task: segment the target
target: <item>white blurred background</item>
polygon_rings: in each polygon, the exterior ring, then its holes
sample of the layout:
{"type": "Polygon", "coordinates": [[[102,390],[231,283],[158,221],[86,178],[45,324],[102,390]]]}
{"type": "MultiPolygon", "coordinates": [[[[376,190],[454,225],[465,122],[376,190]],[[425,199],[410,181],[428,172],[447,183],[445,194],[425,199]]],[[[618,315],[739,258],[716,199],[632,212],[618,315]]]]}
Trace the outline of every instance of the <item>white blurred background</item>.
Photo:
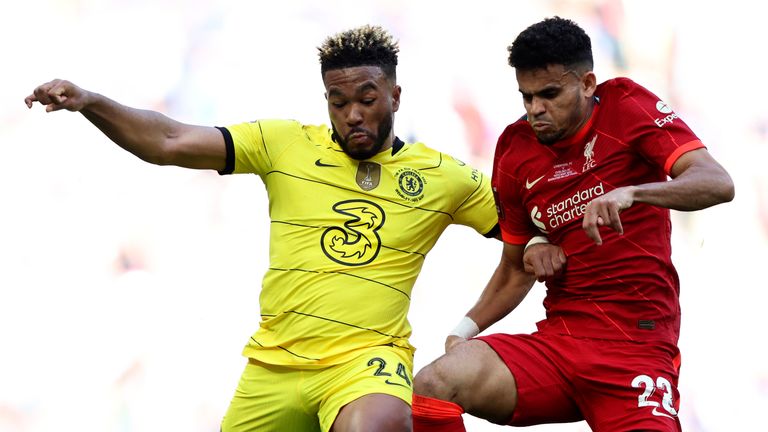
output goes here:
{"type": "MultiPolygon", "coordinates": [[[[763,270],[768,262],[768,129],[765,42],[768,36],[760,6],[744,0],[710,2],[639,0],[421,2],[400,0],[363,1],[41,0],[15,3],[0,14],[1,74],[0,133],[0,431],[26,432],[53,431],[217,431],[245,361],[239,352],[257,326],[260,280],[268,264],[268,222],[266,193],[256,176],[228,176],[146,164],[115,146],[79,114],[27,110],[22,101],[36,85],[60,77],[132,106],[154,109],[191,124],[224,125],[261,118],[291,118],[312,124],[328,122],[316,49],[326,35],[368,22],[385,26],[401,41],[398,79],[404,90],[394,129],[403,140],[419,140],[490,172],[493,145],[502,128],[524,113],[512,70],[506,63],[506,47],[523,28],[553,14],[575,19],[592,35],[598,80],[626,74],[652,90],[674,107],[733,176],[738,194],[732,203],[692,214],[674,213],[674,256],[682,281],[683,328],[680,344],[683,355],[681,420],[686,431],[766,431],[768,404],[767,290],[763,270]]],[[[417,371],[442,352],[443,338],[475,300],[498,261],[500,246],[463,227],[450,227],[429,256],[414,293],[411,312],[417,371]]],[[[489,331],[530,332],[542,315],[543,286],[537,286],[517,311],[489,331]]],[[[468,431],[496,431],[503,427],[466,417],[468,431]]],[[[587,431],[583,423],[529,428],[536,431],[587,431]]]]}

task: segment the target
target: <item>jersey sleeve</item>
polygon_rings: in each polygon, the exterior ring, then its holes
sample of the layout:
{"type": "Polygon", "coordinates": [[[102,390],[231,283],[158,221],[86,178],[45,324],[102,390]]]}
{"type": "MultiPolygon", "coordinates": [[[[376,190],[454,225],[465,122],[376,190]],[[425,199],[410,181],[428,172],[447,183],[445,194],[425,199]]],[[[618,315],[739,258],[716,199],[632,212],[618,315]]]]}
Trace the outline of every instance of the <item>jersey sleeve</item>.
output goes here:
{"type": "MultiPolygon", "coordinates": [[[[510,134],[514,132],[511,124],[502,134],[499,138],[494,159],[492,178],[492,189],[503,241],[507,243],[520,245],[525,244],[534,236],[542,234],[533,225],[522,201],[521,191],[523,186],[514,174],[513,169],[514,164],[507,164],[508,158],[514,159],[514,155],[507,151],[510,134]]],[[[538,211],[535,207],[533,211],[538,211]]]]}
{"type": "Polygon", "coordinates": [[[465,199],[460,203],[454,214],[454,222],[471,227],[481,234],[486,235],[490,233],[496,227],[498,220],[494,204],[494,200],[490,184],[490,179],[480,171],[464,164],[454,159],[453,162],[459,164],[461,173],[458,175],[468,183],[466,189],[468,192],[465,199]]]}
{"type": "Polygon", "coordinates": [[[242,123],[221,128],[227,148],[227,168],[221,174],[253,173],[261,176],[271,170],[284,152],[304,134],[302,124],[292,120],[259,120],[252,122],[242,123]]]}
{"type": "Polygon", "coordinates": [[[628,112],[620,117],[628,134],[628,139],[643,156],[658,166],[663,167],[665,173],[669,176],[672,166],[682,154],[695,149],[704,148],[703,144],[683,120],[663,101],[650,91],[628,79],[623,79],[619,82],[624,88],[624,98],[628,112]]]}

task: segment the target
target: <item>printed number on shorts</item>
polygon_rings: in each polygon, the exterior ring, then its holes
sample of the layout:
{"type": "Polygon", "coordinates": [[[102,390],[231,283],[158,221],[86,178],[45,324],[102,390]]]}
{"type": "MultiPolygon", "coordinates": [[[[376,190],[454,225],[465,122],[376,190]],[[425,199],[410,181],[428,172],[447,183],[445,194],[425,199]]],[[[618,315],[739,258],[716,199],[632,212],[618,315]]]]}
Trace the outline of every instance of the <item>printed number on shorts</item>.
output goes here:
{"type": "Polygon", "coordinates": [[[672,418],[677,416],[677,412],[674,406],[673,389],[672,384],[665,378],[659,377],[654,381],[649,375],[638,375],[632,381],[631,385],[635,388],[644,388],[643,392],[638,397],[638,407],[645,407],[649,406],[653,408],[651,413],[655,416],[660,416],[672,418]],[[660,405],[658,401],[648,400],[654,393],[657,388],[663,392],[660,405]],[[657,409],[661,406],[667,413],[662,412],[657,409]]]}
{"type": "MultiPolygon", "coordinates": [[[[387,377],[385,380],[386,384],[403,386],[405,385],[395,382],[391,382],[388,377],[390,377],[393,375],[389,372],[385,371],[387,367],[387,362],[383,359],[379,357],[376,357],[369,360],[367,364],[368,366],[372,366],[377,363],[377,368],[372,375],[377,376],[387,377]]],[[[396,375],[402,378],[407,385],[407,387],[411,387],[411,381],[408,375],[406,367],[402,363],[398,363],[396,371],[396,375]]]]}

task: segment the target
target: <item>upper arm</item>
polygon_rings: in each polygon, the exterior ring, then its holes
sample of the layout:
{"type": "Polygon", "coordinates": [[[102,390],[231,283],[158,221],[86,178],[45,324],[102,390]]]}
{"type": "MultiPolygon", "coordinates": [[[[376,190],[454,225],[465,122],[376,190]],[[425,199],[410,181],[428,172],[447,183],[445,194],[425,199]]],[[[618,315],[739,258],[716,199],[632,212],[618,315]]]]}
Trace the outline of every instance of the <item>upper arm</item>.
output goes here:
{"type": "Polygon", "coordinates": [[[454,196],[448,199],[454,200],[456,196],[460,197],[457,208],[453,209],[454,223],[465,225],[473,228],[478,232],[488,237],[495,237],[498,224],[498,218],[493,195],[490,184],[490,178],[480,171],[457,161],[452,158],[446,164],[456,164],[451,169],[452,186],[457,192],[454,196]]]}
{"type": "Polygon", "coordinates": [[[164,163],[188,168],[221,170],[225,168],[227,153],[224,137],[221,131],[213,127],[189,125],[181,125],[175,135],[169,137],[166,146],[166,159],[164,163]]]}
{"type": "Polygon", "coordinates": [[[672,165],[670,171],[670,176],[674,179],[692,167],[700,168],[709,171],[717,172],[718,171],[725,173],[724,169],[711,155],[705,148],[700,148],[695,150],[689,151],[681,155],[672,165]]]}
{"type": "Polygon", "coordinates": [[[700,197],[705,195],[711,198],[706,204],[696,208],[702,208],[724,202],[730,201],[734,198],[735,192],[733,181],[728,173],[710,154],[706,149],[702,148],[682,154],[673,164],[670,171],[670,176],[679,181],[698,184],[701,191],[696,195],[700,197]]]}

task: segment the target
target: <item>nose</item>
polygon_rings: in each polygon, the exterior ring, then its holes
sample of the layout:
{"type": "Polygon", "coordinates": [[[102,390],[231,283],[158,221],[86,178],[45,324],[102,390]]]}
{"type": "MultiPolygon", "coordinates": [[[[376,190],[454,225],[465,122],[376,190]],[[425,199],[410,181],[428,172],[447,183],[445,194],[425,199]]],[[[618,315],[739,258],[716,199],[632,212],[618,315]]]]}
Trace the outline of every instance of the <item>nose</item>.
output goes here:
{"type": "Polygon", "coordinates": [[[350,126],[356,126],[361,124],[363,120],[362,110],[360,108],[357,104],[351,104],[351,105],[346,115],[346,123],[350,126]]]}
{"type": "Polygon", "coordinates": [[[530,104],[530,108],[531,114],[535,116],[544,113],[546,110],[545,105],[542,99],[538,97],[534,96],[531,100],[530,104]]]}

